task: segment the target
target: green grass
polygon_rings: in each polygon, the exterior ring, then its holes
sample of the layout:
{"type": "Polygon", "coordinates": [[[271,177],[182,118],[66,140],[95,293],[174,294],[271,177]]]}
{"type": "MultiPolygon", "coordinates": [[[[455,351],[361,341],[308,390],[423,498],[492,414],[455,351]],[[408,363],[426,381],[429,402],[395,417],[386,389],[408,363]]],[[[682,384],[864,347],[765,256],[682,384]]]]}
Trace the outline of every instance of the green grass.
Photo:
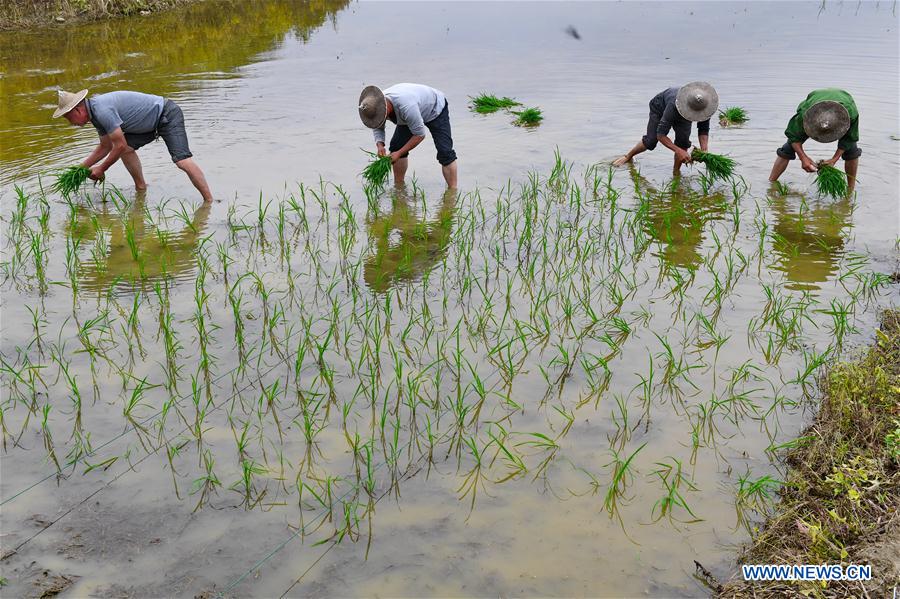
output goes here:
{"type": "Polygon", "coordinates": [[[727,156],[703,151],[695,148],[692,152],[691,156],[694,161],[702,163],[706,165],[708,174],[713,179],[729,179],[733,174],[734,169],[736,162],[731,158],[727,156]]]}
{"type": "Polygon", "coordinates": [[[816,179],[816,184],[818,193],[823,196],[830,197],[834,199],[838,199],[846,196],[848,189],[847,180],[844,173],[838,169],[830,165],[819,163],[816,179]]]}
{"type": "Polygon", "coordinates": [[[365,168],[362,172],[362,175],[366,181],[376,186],[383,186],[391,170],[391,160],[390,156],[379,156],[370,152],[366,152],[374,158],[365,168]]]}
{"type": "Polygon", "coordinates": [[[51,190],[61,194],[66,197],[77,191],[80,187],[89,177],[91,171],[86,167],[80,165],[69,167],[57,173],[55,183],[51,186],[51,190]]]}
{"type": "Polygon", "coordinates": [[[490,114],[502,109],[508,109],[522,104],[513,99],[508,97],[498,97],[494,95],[483,93],[474,97],[470,97],[471,102],[470,107],[472,111],[481,114],[490,114]]]}
{"type": "Polygon", "coordinates": [[[720,124],[723,126],[738,125],[745,123],[749,120],[746,110],[741,107],[734,106],[732,107],[728,107],[723,110],[719,111],[720,124]]]}
{"type": "Polygon", "coordinates": [[[528,108],[522,111],[512,111],[513,114],[517,116],[513,124],[517,126],[533,127],[539,125],[543,119],[542,111],[539,108],[533,107],[532,108],[528,108]]]}

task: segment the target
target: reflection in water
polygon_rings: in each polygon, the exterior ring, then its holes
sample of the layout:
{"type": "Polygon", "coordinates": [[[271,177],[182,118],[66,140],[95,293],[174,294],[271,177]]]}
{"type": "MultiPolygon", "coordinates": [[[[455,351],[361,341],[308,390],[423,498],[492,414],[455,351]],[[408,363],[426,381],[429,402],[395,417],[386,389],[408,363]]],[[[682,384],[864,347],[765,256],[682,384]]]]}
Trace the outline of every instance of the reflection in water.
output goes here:
{"type": "Polygon", "coordinates": [[[798,290],[817,290],[822,282],[836,272],[838,259],[843,252],[844,242],[844,230],[850,228],[853,206],[849,198],[824,202],[817,201],[812,207],[802,194],[783,189],[771,192],[769,199],[770,206],[775,216],[773,249],[777,257],[773,267],[784,272],[791,283],[786,288],[798,290]]]}
{"type": "MultiPolygon", "coordinates": [[[[52,123],[49,110],[56,101],[56,88],[75,89],[90,88],[92,95],[124,88],[168,97],[207,87],[210,80],[239,77],[235,70],[248,64],[259,54],[272,49],[289,34],[306,41],[311,33],[348,4],[348,0],[333,0],[248,2],[235,0],[219,2],[204,2],[145,18],[125,19],[34,31],[0,32],[0,71],[2,78],[0,141],[0,180],[30,175],[36,166],[45,168],[47,160],[60,160],[56,151],[78,138],[78,130],[52,123]]],[[[221,102],[229,101],[226,93],[221,102]]]]}
{"type": "Polygon", "coordinates": [[[104,291],[110,286],[121,282],[133,286],[145,287],[148,283],[165,278],[184,278],[192,275],[196,262],[195,250],[208,221],[211,205],[205,202],[191,216],[184,207],[177,217],[185,223],[182,230],[173,232],[148,222],[149,216],[145,209],[145,192],[139,191],[127,214],[109,211],[107,205],[101,210],[80,206],[74,208],[74,215],[67,227],[68,234],[82,247],[92,244],[91,259],[84,262],[79,272],[79,283],[83,288],[94,291],[104,291]]]}
{"type": "Polygon", "coordinates": [[[721,218],[725,211],[726,199],[721,192],[712,192],[706,195],[691,189],[684,178],[675,179],[665,191],[656,190],[651,183],[641,175],[634,165],[630,165],[630,173],[637,193],[644,201],[643,219],[645,232],[662,245],[660,256],[668,265],[693,270],[701,264],[702,257],[699,251],[704,239],[703,228],[707,221],[721,218]]]}
{"type": "Polygon", "coordinates": [[[445,190],[439,211],[434,219],[428,220],[423,216],[419,218],[415,197],[410,196],[405,186],[398,186],[391,193],[391,210],[386,213],[380,213],[370,218],[367,223],[370,242],[375,248],[375,253],[366,259],[364,266],[364,279],[367,285],[376,292],[382,292],[402,281],[411,281],[424,274],[444,258],[452,232],[456,207],[457,191],[452,189],[445,190]]]}

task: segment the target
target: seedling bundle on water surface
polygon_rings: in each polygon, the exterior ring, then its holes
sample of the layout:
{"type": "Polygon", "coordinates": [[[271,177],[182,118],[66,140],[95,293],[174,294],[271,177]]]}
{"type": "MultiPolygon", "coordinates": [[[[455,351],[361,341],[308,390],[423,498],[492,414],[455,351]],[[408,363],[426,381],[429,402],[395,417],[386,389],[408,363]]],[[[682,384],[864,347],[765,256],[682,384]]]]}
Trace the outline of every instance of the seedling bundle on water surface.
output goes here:
{"type": "Polygon", "coordinates": [[[711,153],[694,148],[691,154],[692,160],[705,164],[709,175],[713,180],[718,179],[729,179],[733,174],[736,162],[728,156],[711,153]]]}
{"type": "Polygon", "coordinates": [[[517,126],[522,126],[531,127],[539,125],[543,119],[542,112],[539,108],[533,107],[532,108],[528,108],[522,111],[512,111],[512,114],[517,115],[517,117],[513,124],[517,126]]]}
{"type": "Polygon", "coordinates": [[[819,163],[816,178],[817,191],[821,195],[835,199],[839,199],[846,196],[848,189],[848,185],[846,177],[844,173],[838,169],[828,164],[819,163]]]}
{"type": "Polygon", "coordinates": [[[507,97],[498,97],[494,95],[483,93],[474,97],[470,97],[471,103],[470,107],[472,111],[481,114],[486,114],[493,113],[502,109],[507,110],[513,107],[522,105],[514,99],[507,97]]]}
{"type": "Polygon", "coordinates": [[[740,107],[735,106],[733,107],[729,107],[719,112],[719,118],[721,126],[741,125],[749,120],[746,110],[740,107]]]}
{"type": "Polygon", "coordinates": [[[55,183],[51,186],[51,190],[67,197],[78,190],[81,186],[90,176],[90,169],[81,165],[69,167],[57,173],[55,183]]]}
{"type": "Polygon", "coordinates": [[[391,160],[390,156],[378,156],[371,152],[366,152],[374,159],[368,164],[362,172],[362,175],[366,181],[376,186],[383,186],[391,170],[391,160]]]}

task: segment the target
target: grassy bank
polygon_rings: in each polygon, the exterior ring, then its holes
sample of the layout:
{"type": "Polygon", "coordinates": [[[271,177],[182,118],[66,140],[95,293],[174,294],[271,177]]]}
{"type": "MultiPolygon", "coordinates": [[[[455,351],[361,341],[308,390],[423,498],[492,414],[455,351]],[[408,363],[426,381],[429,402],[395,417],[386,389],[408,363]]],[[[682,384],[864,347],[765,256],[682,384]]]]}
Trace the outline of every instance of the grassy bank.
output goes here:
{"type": "Polygon", "coordinates": [[[740,564],[871,564],[873,580],[866,582],[795,583],[791,582],[746,583],[738,578],[725,586],[719,597],[781,597],[797,593],[814,597],[889,597],[900,580],[900,311],[893,310],[883,313],[881,328],[868,351],[854,360],[835,365],[822,380],[823,399],[820,411],[812,425],[801,437],[806,443],[789,451],[786,459],[790,469],[787,482],[781,489],[781,502],[739,559],[740,564]]]}
{"type": "Polygon", "coordinates": [[[87,21],[113,17],[143,14],[167,9],[190,0],[0,0],[0,30],[16,29],[77,21],[87,21]]]}

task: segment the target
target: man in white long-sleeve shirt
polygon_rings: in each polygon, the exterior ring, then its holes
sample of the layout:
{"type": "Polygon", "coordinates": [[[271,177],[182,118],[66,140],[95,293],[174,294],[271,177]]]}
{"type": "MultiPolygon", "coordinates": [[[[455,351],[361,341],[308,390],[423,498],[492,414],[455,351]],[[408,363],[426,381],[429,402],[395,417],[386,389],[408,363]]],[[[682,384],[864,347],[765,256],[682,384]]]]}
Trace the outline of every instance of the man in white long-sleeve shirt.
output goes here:
{"type": "Polygon", "coordinates": [[[442,173],[449,188],[457,188],[457,157],[453,148],[447,99],[441,91],[424,85],[401,82],[382,91],[377,86],[367,86],[361,93],[358,106],[360,118],[365,125],[373,130],[378,156],[390,154],[395,181],[398,185],[403,181],[408,167],[408,153],[425,139],[427,130],[431,132],[437,152],[437,159],[442,167],[442,173]],[[387,151],[385,148],[385,123],[389,118],[396,126],[387,151]]]}

